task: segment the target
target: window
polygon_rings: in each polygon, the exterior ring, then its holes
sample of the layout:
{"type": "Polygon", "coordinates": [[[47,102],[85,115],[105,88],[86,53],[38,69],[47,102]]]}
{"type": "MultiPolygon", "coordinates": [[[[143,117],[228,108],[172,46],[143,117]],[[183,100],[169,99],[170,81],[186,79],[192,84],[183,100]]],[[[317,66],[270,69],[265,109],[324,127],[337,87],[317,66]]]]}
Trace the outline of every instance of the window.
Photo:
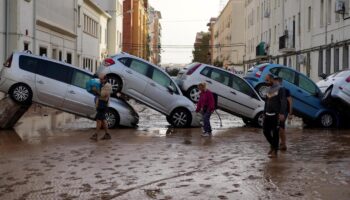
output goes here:
{"type": "Polygon", "coordinates": [[[226,72],[216,69],[213,69],[211,73],[210,78],[220,83],[230,87],[230,75],[226,72]]]}
{"type": "Polygon", "coordinates": [[[320,7],[320,27],[323,27],[324,25],[324,0],[321,0],[320,7]]]}
{"type": "Polygon", "coordinates": [[[348,69],[349,67],[349,48],[348,46],[344,46],[343,49],[343,69],[348,69]]]}
{"type": "Polygon", "coordinates": [[[312,31],[311,30],[312,20],[312,12],[311,7],[312,6],[308,7],[308,32],[312,31]]]}
{"type": "Polygon", "coordinates": [[[70,76],[71,68],[70,68],[67,66],[52,62],[43,60],[41,60],[38,69],[38,74],[39,74],[48,78],[67,83],[70,83],[70,76]]]}
{"type": "Polygon", "coordinates": [[[40,47],[39,50],[39,55],[42,56],[47,56],[47,48],[45,47],[40,47]]]}
{"type": "Polygon", "coordinates": [[[232,78],[232,85],[231,87],[236,90],[241,92],[249,96],[253,96],[251,95],[254,94],[254,92],[253,92],[251,87],[243,80],[240,78],[233,75],[232,78]]]}
{"type": "Polygon", "coordinates": [[[86,84],[91,78],[92,80],[92,76],[84,72],[78,70],[74,70],[72,78],[72,80],[71,84],[78,87],[85,89],[86,89],[86,84]]]}
{"type": "Polygon", "coordinates": [[[24,51],[30,50],[29,49],[29,43],[25,42],[24,43],[24,51]]]}
{"type": "Polygon", "coordinates": [[[327,22],[330,26],[332,19],[332,0],[328,0],[327,10],[328,8],[327,13],[327,22]]]}
{"type": "Polygon", "coordinates": [[[62,61],[62,51],[59,51],[59,61],[62,61]]]}
{"type": "Polygon", "coordinates": [[[143,75],[147,76],[149,69],[149,65],[143,62],[133,59],[132,59],[129,68],[143,75]]]}
{"type": "Polygon", "coordinates": [[[170,78],[163,73],[163,72],[155,68],[153,68],[153,71],[151,79],[160,85],[166,88],[169,86],[170,86],[171,82],[172,82],[170,78]]]}
{"type": "Polygon", "coordinates": [[[209,67],[205,67],[200,73],[201,74],[208,77],[209,76],[210,68],[209,67]]]}
{"type": "Polygon", "coordinates": [[[129,67],[130,61],[130,59],[128,58],[120,58],[118,61],[122,63],[124,65],[128,67],[129,67]]]}
{"type": "Polygon", "coordinates": [[[98,22],[97,22],[90,17],[85,14],[84,15],[84,26],[83,28],[84,32],[92,36],[97,38],[98,36],[98,30],[99,26],[98,22]]]}
{"type": "Polygon", "coordinates": [[[331,71],[331,50],[330,48],[326,50],[326,74],[329,75],[331,71]]]}
{"type": "Polygon", "coordinates": [[[323,73],[323,50],[321,50],[319,51],[318,66],[318,73],[321,74],[323,73]]]}
{"type": "Polygon", "coordinates": [[[19,65],[20,69],[34,73],[36,73],[36,69],[39,64],[40,60],[35,58],[24,56],[20,56],[19,59],[19,65]]]}
{"type": "Polygon", "coordinates": [[[278,73],[278,76],[282,78],[284,80],[289,82],[293,84],[295,83],[295,72],[289,69],[283,68],[282,67],[278,73]]]}
{"type": "Polygon", "coordinates": [[[67,58],[66,63],[72,64],[72,54],[71,53],[67,53],[67,58]]]}
{"type": "Polygon", "coordinates": [[[78,6],[78,18],[77,16],[78,20],[78,26],[81,26],[81,6],[78,6]]]}
{"type": "Polygon", "coordinates": [[[270,73],[277,76],[278,74],[279,69],[278,71],[278,69],[280,68],[275,67],[277,68],[274,68],[270,69],[270,73]]]}
{"type": "Polygon", "coordinates": [[[315,95],[317,91],[316,86],[313,82],[306,77],[302,75],[299,75],[299,87],[306,91],[312,95],[315,95]]]}
{"type": "Polygon", "coordinates": [[[339,48],[336,48],[334,51],[334,72],[338,72],[339,70],[339,48]]]}
{"type": "Polygon", "coordinates": [[[92,72],[93,72],[93,59],[89,58],[83,58],[83,68],[88,70],[92,72]]]}

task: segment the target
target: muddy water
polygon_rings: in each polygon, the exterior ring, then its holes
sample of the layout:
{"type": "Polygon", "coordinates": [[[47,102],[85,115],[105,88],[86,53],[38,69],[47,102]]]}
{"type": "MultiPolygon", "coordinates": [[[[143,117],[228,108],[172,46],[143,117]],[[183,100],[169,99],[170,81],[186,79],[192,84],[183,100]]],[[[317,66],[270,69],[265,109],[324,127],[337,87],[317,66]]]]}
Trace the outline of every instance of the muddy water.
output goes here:
{"type": "Polygon", "coordinates": [[[346,199],[350,199],[350,132],[344,131],[304,130],[295,125],[288,129],[288,151],[280,153],[278,159],[269,159],[266,155],[269,148],[260,129],[243,127],[241,120],[221,112],[223,123],[222,128],[217,117],[213,115],[214,138],[204,139],[200,137],[201,129],[169,129],[164,117],[150,110],[140,107],[140,121],[139,129],[124,129],[111,131],[112,141],[90,142],[88,138],[93,132],[91,121],[80,119],[76,120],[57,115],[54,121],[50,116],[37,118],[30,123],[24,122],[13,131],[0,131],[0,199],[152,199],[346,199]]]}

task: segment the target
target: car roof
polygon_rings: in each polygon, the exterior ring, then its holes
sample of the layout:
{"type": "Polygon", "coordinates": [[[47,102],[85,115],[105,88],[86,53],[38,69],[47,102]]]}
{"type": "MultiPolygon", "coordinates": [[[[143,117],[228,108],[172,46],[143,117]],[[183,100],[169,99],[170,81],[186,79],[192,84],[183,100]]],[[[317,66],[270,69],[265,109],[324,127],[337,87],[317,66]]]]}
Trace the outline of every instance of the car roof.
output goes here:
{"type": "Polygon", "coordinates": [[[116,54],[108,57],[113,58],[118,58],[116,59],[120,58],[127,57],[136,59],[146,63],[153,66],[162,71],[165,72],[165,70],[161,67],[146,60],[142,58],[130,54],[125,52],[121,52],[121,53],[116,54]]]}
{"type": "Polygon", "coordinates": [[[27,52],[15,52],[12,54],[20,56],[23,55],[31,57],[40,59],[56,63],[58,64],[62,64],[70,67],[81,71],[84,72],[89,73],[87,74],[93,75],[93,73],[89,71],[73,65],[62,61],[60,61],[46,57],[42,56],[35,55],[27,52]]]}

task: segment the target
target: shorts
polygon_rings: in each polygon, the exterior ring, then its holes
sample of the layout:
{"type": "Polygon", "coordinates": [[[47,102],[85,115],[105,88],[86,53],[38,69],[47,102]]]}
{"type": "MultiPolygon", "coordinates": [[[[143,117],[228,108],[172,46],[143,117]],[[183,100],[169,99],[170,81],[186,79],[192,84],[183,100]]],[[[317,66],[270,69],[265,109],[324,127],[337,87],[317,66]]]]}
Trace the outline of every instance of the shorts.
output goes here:
{"type": "Polygon", "coordinates": [[[288,118],[288,113],[286,113],[285,116],[285,120],[284,121],[280,121],[279,123],[279,127],[282,129],[285,129],[285,125],[288,118]]]}
{"type": "Polygon", "coordinates": [[[106,115],[107,109],[97,109],[97,113],[95,119],[97,121],[101,121],[106,120],[106,115]]]}

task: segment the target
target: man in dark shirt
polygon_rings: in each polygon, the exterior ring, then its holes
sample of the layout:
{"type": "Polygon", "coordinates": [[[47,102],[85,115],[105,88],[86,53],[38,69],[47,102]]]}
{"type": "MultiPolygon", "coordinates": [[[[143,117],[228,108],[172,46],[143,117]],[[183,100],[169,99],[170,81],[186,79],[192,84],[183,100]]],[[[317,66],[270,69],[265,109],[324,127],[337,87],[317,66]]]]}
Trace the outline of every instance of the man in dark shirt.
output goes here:
{"type": "Polygon", "coordinates": [[[278,79],[274,77],[269,73],[265,78],[266,84],[270,86],[267,92],[264,112],[265,116],[263,128],[264,135],[271,146],[271,149],[268,154],[270,158],[277,157],[277,152],[279,148],[279,129],[280,121],[284,121],[287,108],[287,101],[284,89],[280,85],[278,79]]]}

